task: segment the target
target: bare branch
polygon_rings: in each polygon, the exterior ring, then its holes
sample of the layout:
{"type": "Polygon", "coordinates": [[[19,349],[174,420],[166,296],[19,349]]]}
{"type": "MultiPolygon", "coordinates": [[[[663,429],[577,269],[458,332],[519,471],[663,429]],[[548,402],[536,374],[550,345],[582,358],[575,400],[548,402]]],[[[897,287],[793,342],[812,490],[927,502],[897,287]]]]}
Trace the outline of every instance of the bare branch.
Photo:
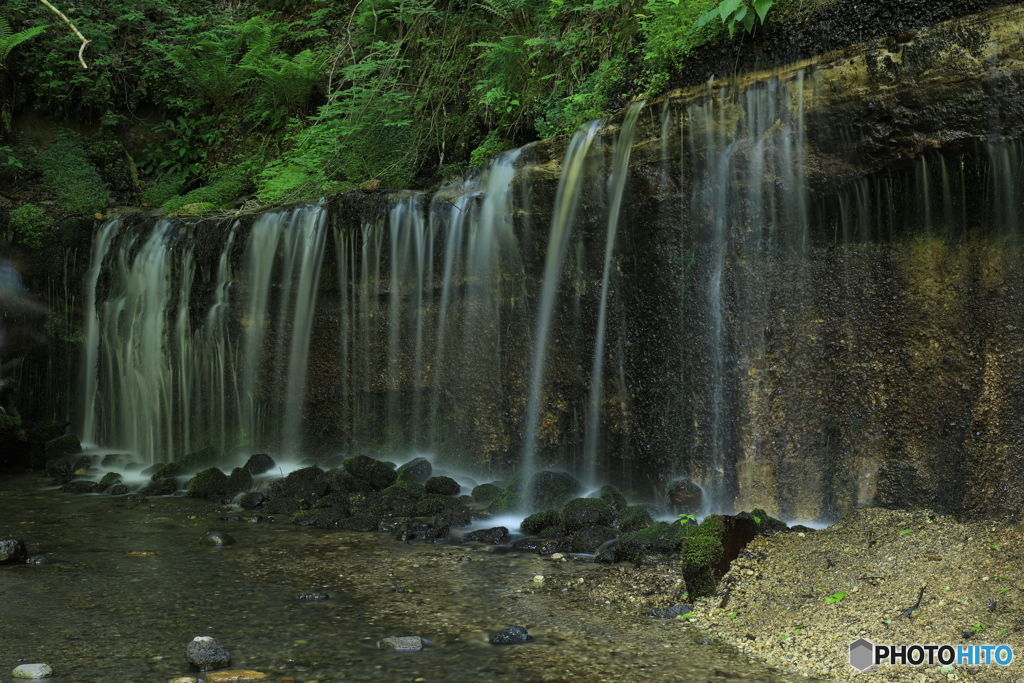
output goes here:
{"type": "Polygon", "coordinates": [[[82,42],[78,54],[79,60],[84,69],[89,69],[83,57],[85,47],[90,41],[84,37],[71,20],[47,0],[41,0],[39,1],[56,14],[66,23],[82,42]]]}

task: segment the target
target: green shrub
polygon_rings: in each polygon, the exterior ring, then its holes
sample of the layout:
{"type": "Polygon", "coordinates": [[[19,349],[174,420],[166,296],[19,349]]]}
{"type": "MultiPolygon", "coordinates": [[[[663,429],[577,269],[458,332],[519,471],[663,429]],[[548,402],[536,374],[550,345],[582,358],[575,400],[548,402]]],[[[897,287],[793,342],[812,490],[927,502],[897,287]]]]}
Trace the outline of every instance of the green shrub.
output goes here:
{"type": "Polygon", "coordinates": [[[17,238],[18,242],[31,249],[38,249],[42,248],[46,240],[52,235],[54,224],[52,219],[46,215],[42,208],[30,204],[26,204],[16,209],[10,213],[10,226],[17,238]]]}
{"type": "Polygon", "coordinates": [[[186,177],[184,173],[164,173],[150,183],[139,197],[143,203],[153,207],[159,207],[180,194],[185,187],[186,177]]]}
{"type": "Polygon", "coordinates": [[[161,208],[165,213],[195,213],[233,207],[234,200],[247,193],[252,187],[248,164],[240,164],[229,169],[218,177],[210,184],[191,191],[182,196],[174,197],[164,202],[161,208]]]}
{"type": "Polygon", "coordinates": [[[58,205],[64,210],[78,214],[91,214],[103,211],[111,202],[109,191],[95,166],[88,160],[86,152],[78,136],[70,131],[62,130],[57,133],[49,147],[39,155],[38,162],[46,187],[56,194],[58,205]]]}
{"type": "Polygon", "coordinates": [[[504,140],[496,129],[488,133],[478,147],[471,152],[469,163],[471,167],[482,166],[490,156],[510,148],[511,146],[504,140]]]}

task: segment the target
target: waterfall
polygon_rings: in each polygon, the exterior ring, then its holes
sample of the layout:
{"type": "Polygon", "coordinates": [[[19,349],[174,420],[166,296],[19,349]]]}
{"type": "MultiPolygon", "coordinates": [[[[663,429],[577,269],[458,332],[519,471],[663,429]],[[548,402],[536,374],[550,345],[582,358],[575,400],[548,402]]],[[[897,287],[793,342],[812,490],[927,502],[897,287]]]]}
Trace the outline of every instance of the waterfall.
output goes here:
{"type": "Polygon", "coordinates": [[[94,443],[96,439],[96,417],[95,408],[97,388],[97,367],[99,348],[100,325],[96,309],[96,289],[102,266],[113,237],[121,226],[121,219],[114,219],[104,223],[94,237],[89,268],[86,274],[84,321],[83,355],[79,372],[79,382],[82,405],[79,412],[81,440],[86,443],[94,443]]]}
{"type": "Polygon", "coordinates": [[[613,251],[615,244],[621,208],[635,132],[636,122],[645,103],[632,104],[627,112],[619,138],[616,142],[610,179],[611,192],[607,212],[607,228],[597,329],[595,337],[594,356],[590,379],[591,385],[586,423],[586,438],[584,446],[585,470],[585,481],[592,486],[598,483],[597,470],[598,456],[600,408],[604,359],[608,292],[613,251]]]}

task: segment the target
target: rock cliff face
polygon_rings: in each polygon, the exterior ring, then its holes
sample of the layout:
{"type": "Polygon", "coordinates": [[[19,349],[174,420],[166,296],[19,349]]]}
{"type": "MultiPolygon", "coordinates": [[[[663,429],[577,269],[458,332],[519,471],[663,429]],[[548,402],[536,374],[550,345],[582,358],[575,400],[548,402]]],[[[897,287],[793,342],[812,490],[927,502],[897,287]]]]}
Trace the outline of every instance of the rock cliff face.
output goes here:
{"type": "MultiPolygon", "coordinates": [[[[97,338],[98,402],[92,418],[98,440],[163,458],[209,443],[307,452],[432,450],[453,464],[506,475],[520,467],[526,450],[535,466],[561,466],[654,498],[672,478],[689,477],[703,486],[717,509],[761,508],[789,519],[831,519],[858,505],[929,506],[987,515],[1017,509],[1024,500],[1024,379],[1020,226],[1024,212],[1022,153],[1024,46],[1017,33],[1024,9],[1009,7],[847,48],[771,71],[677,91],[640,113],[609,272],[600,392],[592,372],[603,278],[620,116],[591,138],[585,154],[578,144],[546,140],[495,160],[483,176],[428,194],[343,195],[327,201],[325,226],[305,243],[255,240],[260,224],[172,224],[154,250],[166,255],[166,299],[153,304],[167,324],[167,340],[136,355],[130,325],[108,323],[97,338]],[[540,392],[530,397],[542,293],[552,277],[554,296],[540,392]],[[144,419],[130,413],[142,385],[118,381],[131,372],[152,377],[160,408],[144,419]],[[557,269],[549,264],[551,225],[572,201],[564,258],[557,269]],[[587,446],[587,417],[597,400],[597,448],[587,446]],[[300,321],[300,292],[313,292],[315,315],[300,321]],[[531,397],[540,411],[535,434],[526,435],[531,397]],[[566,168],[579,176],[578,188],[568,188],[566,168]]],[[[96,292],[104,311],[121,301],[151,225],[125,223],[112,240],[96,292]]]]}

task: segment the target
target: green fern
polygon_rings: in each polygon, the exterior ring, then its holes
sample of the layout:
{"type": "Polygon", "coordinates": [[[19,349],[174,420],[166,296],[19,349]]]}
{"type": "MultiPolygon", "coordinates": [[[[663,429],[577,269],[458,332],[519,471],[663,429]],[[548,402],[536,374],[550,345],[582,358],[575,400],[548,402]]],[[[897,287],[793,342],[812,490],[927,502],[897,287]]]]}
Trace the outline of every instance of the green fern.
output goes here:
{"type": "Polygon", "coordinates": [[[20,44],[38,35],[44,31],[46,27],[40,26],[36,26],[17,33],[12,33],[10,25],[4,17],[0,16],[0,69],[4,68],[6,60],[12,50],[20,44]]]}

